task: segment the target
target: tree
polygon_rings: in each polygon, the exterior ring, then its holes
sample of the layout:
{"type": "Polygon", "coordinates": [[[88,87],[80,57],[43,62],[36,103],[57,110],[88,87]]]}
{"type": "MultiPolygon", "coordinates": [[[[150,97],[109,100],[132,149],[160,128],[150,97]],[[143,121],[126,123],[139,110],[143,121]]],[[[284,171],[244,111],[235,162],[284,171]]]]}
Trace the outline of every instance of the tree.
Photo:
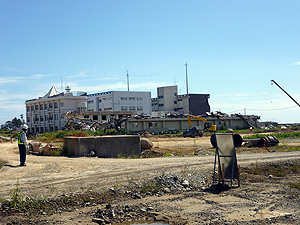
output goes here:
{"type": "Polygon", "coordinates": [[[6,128],[10,130],[14,129],[21,126],[23,124],[21,120],[16,118],[16,117],[11,121],[6,121],[6,122],[3,127],[4,128],[6,128]]]}

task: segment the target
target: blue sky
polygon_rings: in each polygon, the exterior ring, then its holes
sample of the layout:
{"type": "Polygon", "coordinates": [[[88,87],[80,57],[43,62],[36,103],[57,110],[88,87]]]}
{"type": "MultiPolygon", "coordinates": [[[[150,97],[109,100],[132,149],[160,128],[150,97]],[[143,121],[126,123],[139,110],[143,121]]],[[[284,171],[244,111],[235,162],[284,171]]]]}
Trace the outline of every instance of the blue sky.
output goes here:
{"type": "Polygon", "coordinates": [[[210,94],[209,102],[212,111],[221,111],[227,113],[243,113],[260,115],[263,122],[267,120],[293,123],[300,122],[300,108],[284,93],[269,81],[273,79],[300,103],[299,82],[300,76],[300,1],[288,0],[284,1],[270,0],[235,1],[155,0],[148,1],[132,0],[64,0],[34,1],[0,0],[0,125],[25,113],[25,100],[43,96],[54,84],[60,91],[67,83],[73,91],[84,91],[91,93],[115,90],[127,90],[127,81],[126,74],[128,70],[131,91],[151,91],[152,97],[156,97],[156,87],[178,85],[179,94],[186,94],[185,63],[188,63],[188,73],[189,93],[210,94]]]}

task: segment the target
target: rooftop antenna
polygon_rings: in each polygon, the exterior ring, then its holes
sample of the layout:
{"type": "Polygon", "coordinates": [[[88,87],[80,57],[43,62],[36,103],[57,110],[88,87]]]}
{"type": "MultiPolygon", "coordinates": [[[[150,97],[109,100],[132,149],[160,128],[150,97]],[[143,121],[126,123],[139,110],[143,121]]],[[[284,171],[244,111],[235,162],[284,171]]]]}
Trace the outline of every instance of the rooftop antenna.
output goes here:
{"type": "Polygon", "coordinates": [[[127,78],[127,82],[128,92],[129,90],[129,78],[128,69],[127,72],[127,76],[126,74],[127,78]]]}
{"type": "Polygon", "coordinates": [[[185,65],[186,67],[186,85],[187,97],[189,95],[188,90],[188,79],[187,68],[187,64],[188,66],[187,61],[185,65]]]}

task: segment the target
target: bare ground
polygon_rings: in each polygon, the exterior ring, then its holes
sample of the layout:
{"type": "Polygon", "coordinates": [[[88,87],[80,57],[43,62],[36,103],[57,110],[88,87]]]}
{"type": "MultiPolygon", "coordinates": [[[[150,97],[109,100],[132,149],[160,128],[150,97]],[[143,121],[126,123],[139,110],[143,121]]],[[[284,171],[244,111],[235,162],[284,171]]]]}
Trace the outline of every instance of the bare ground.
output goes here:
{"type": "MultiPolygon", "coordinates": [[[[247,148],[237,148],[237,159],[242,168],[242,176],[241,187],[237,188],[235,182],[233,189],[217,193],[208,189],[212,184],[212,178],[214,160],[213,149],[210,143],[210,136],[200,138],[187,138],[177,137],[171,138],[151,137],[156,154],[161,155],[172,153],[174,157],[145,158],[141,159],[110,159],[81,157],[77,158],[36,156],[32,155],[27,155],[27,167],[19,167],[19,158],[17,144],[8,142],[0,143],[0,159],[7,162],[0,170],[0,199],[7,199],[11,198],[11,191],[15,190],[17,182],[20,186],[24,196],[47,196],[52,198],[73,193],[82,193],[90,190],[101,193],[106,193],[111,197],[106,201],[94,201],[87,205],[80,204],[76,207],[61,209],[55,213],[42,213],[30,217],[24,212],[8,213],[0,210],[0,224],[22,224],[26,223],[47,224],[96,224],[93,220],[96,216],[99,209],[105,209],[108,203],[116,209],[125,205],[143,208],[152,207],[153,212],[137,213],[125,218],[120,217],[119,222],[150,219],[172,224],[300,224],[299,209],[299,189],[291,188],[289,183],[300,183],[300,174],[296,172],[283,177],[270,174],[260,175],[250,172],[249,168],[262,164],[267,164],[281,165],[283,171],[289,167],[300,164],[300,152],[268,152],[276,149],[251,149],[252,153],[247,148]],[[166,174],[175,174],[187,177],[197,176],[202,179],[201,185],[188,190],[166,193],[159,195],[142,195],[142,198],[132,198],[132,193],[120,194],[110,191],[110,188],[118,189],[123,188],[130,183],[166,174]],[[199,155],[193,155],[198,149],[202,149],[199,155]]],[[[282,146],[300,146],[299,140],[281,143],[282,146]]]]}

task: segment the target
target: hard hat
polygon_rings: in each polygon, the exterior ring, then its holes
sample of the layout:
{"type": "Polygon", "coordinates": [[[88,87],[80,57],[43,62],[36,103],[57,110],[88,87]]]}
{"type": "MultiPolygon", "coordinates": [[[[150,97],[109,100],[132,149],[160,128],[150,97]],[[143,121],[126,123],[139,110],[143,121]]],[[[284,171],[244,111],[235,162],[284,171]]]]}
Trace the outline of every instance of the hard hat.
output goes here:
{"type": "Polygon", "coordinates": [[[22,129],[25,130],[26,129],[27,131],[28,127],[25,123],[23,126],[22,124],[22,129]]]}

